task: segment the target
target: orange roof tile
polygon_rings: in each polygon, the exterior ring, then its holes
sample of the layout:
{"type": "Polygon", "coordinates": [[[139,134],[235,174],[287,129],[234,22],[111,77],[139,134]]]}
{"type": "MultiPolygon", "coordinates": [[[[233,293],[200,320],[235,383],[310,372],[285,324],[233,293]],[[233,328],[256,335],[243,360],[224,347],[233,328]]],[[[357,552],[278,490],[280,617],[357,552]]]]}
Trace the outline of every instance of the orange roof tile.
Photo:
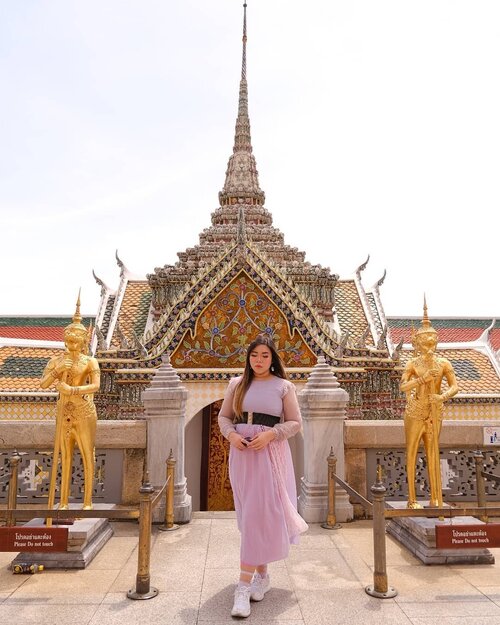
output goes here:
{"type": "Polygon", "coordinates": [[[45,392],[52,389],[41,389],[39,384],[40,378],[47,363],[51,357],[61,353],[62,349],[31,347],[5,346],[0,348],[0,392],[45,392]]]}
{"type": "MultiPolygon", "coordinates": [[[[437,355],[448,359],[451,363],[454,369],[456,375],[459,388],[459,393],[466,394],[484,394],[491,393],[496,394],[500,393],[500,379],[495,370],[488,356],[474,349],[445,349],[437,351],[437,355]]],[[[401,364],[405,365],[409,359],[413,356],[413,352],[409,350],[401,352],[401,364]]],[[[446,380],[443,384],[443,392],[447,387],[446,380]]]]}
{"type": "MultiPolygon", "coordinates": [[[[147,281],[128,281],[125,292],[121,305],[118,318],[120,327],[127,339],[132,340],[132,329],[139,337],[143,334],[149,310],[152,294],[149,285],[147,281]]],[[[115,329],[111,345],[115,347],[119,347],[120,343],[115,329]]]]}
{"type": "MultiPolygon", "coordinates": [[[[364,311],[355,282],[352,280],[340,280],[335,287],[335,306],[342,332],[349,330],[351,342],[355,342],[361,338],[369,324],[364,311]]],[[[371,334],[367,340],[367,345],[373,345],[371,334]]]]}
{"type": "Polygon", "coordinates": [[[23,327],[5,326],[0,328],[0,336],[7,338],[13,338],[48,341],[64,341],[64,327],[51,327],[47,328],[41,327],[23,327]]]}
{"type": "MultiPolygon", "coordinates": [[[[52,316],[43,317],[41,316],[0,316],[0,337],[44,341],[63,341],[63,336],[64,330],[72,321],[72,317],[52,316]]],[[[95,321],[93,317],[84,316],[83,320],[84,326],[88,326],[95,321]]]]}
{"type": "MultiPolygon", "coordinates": [[[[440,343],[471,342],[479,339],[484,330],[479,328],[441,328],[437,330],[438,332],[438,338],[440,343]]],[[[405,343],[410,343],[412,330],[409,328],[399,328],[391,328],[390,333],[394,344],[398,343],[402,336],[405,343]]],[[[416,324],[415,328],[419,328],[419,324],[416,324]]]]}
{"type": "MultiPolygon", "coordinates": [[[[469,342],[477,340],[492,323],[493,318],[457,318],[453,317],[445,318],[431,318],[431,323],[438,333],[439,341],[443,343],[452,343],[469,342]]],[[[413,325],[416,328],[420,327],[420,318],[403,317],[401,318],[392,317],[388,317],[388,323],[392,340],[396,345],[403,336],[404,342],[409,343],[411,339],[411,329],[413,325]]],[[[496,320],[494,327],[489,331],[489,338],[493,348],[495,351],[500,349],[500,320],[496,320]]]]}
{"type": "Polygon", "coordinates": [[[490,340],[493,347],[496,351],[500,350],[500,328],[495,328],[491,329],[490,336],[490,340]]]}

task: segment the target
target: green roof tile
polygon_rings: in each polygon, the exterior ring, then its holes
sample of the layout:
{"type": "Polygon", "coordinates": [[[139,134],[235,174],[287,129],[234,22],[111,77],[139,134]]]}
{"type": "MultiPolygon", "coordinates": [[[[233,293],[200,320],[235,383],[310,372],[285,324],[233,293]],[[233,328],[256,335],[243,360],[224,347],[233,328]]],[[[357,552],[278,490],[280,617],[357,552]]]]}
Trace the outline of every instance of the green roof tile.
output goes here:
{"type": "Polygon", "coordinates": [[[50,358],[32,357],[24,357],[10,356],[5,359],[0,368],[0,377],[19,378],[36,378],[41,377],[49,359],[50,358]]]}
{"type": "MultiPolygon", "coordinates": [[[[435,329],[446,328],[475,328],[486,329],[491,325],[493,318],[488,318],[434,318],[430,317],[432,325],[435,329]]],[[[410,328],[413,326],[417,329],[419,328],[421,319],[417,317],[413,318],[387,318],[388,324],[390,328],[410,328]]],[[[500,328],[500,320],[496,320],[494,327],[496,328],[500,328]]]]}
{"type": "MultiPolygon", "coordinates": [[[[0,327],[64,327],[68,325],[72,322],[72,317],[20,317],[15,316],[11,317],[0,317],[0,327]]],[[[85,326],[89,326],[90,322],[94,323],[95,317],[88,317],[83,317],[83,322],[85,326]]]]}

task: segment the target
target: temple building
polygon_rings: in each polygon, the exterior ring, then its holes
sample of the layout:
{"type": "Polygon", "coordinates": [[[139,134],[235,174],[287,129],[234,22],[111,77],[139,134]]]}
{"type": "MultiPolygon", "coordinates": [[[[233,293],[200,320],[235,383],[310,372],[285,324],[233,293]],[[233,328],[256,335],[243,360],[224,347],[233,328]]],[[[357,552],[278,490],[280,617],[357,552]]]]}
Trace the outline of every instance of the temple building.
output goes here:
{"type": "MultiPolygon", "coordinates": [[[[318,361],[327,363],[347,395],[346,420],[391,422],[402,418],[405,399],[399,388],[402,369],[412,353],[411,332],[421,319],[387,317],[382,302],[383,277],[371,287],[362,282],[367,260],[345,278],[307,260],[306,253],[286,243],[284,234],[274,227],[271,212],[266,208],[251,141],[246,64],[246,14],[244,19],[242,65],[234,141],[217,207],[195,246],[179,252],[177,263],[153,269],[147,276],[135,276],[116,253],[118,268],[116,284],[109,286],[95,276],[101,291],[94,318],[83,321],[96,327],[91,347],[101,366],[101,392],[95,397],[100,421],[142,421],[145,415],[144,393],[161,366],[175,370],[186,393],[184,433],[186,485],[195,509],[228,509],[232,504],[227,478],[227,445],[217,429],[217,415],[228,380],[242,370],[247,346],[260,332],[271,335],[298,391],[302,390],[318,361]]],[[[0,317],[0,419],[5,421],[50,420],[55,419],[57,392],[40,390],[39,379],[48,359],[63,348],[62,332],[69,318],[0,317]]],[[[459,381],[460,393],[445,405],[444,419],[500,421],[500,322],[493,319],[434,319],[430,317],[440,336],[439,350],[452,362],[459,381]]],[[[302,443],[300,435],[291,445],[300,478],[302,443]]],[[[366,257],[365,250],[359,250],[360,261],[366,257]]]]}

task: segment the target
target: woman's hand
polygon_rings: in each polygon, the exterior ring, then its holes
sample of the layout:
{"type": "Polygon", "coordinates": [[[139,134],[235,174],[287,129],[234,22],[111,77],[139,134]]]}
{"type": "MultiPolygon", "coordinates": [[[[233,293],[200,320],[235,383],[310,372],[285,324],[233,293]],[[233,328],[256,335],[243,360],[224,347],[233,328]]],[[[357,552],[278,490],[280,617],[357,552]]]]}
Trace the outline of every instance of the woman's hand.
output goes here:
{"type": "Polygon", "coordinates": [[[238,434],[235,430],[228,435],[228,440],[231,446],[235,447],[236,449],[243,450],[247,448],[248,444],[244,437],[238,434]]]}
{"type": "Polygon", "coordinates": [[[264,449],[270,442],[276,439],[274,431],[271,429],[258,433],[248,444],[248,448],[257,451],[264,449]]]}

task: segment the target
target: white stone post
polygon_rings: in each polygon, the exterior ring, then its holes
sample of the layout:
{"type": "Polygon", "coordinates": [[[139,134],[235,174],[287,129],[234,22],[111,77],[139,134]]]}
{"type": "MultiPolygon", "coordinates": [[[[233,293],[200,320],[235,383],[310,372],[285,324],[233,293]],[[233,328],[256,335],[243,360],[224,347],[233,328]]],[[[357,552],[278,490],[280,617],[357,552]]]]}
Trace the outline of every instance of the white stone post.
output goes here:
{"type": "MultiPolygon", "coordinates": [[[[155,374],[150,387],[141,394],[145,409],[145,418],[148,422],[147,433],[147,459],[150,481],[155,488],[161,487],[166,479],[166,461],[171,448],[176,461],[174,487],[174,519],[176,523],[186,523],[191,520],[192,510],[191,496],[187,492],[187,482],[184,469],[185,411],[188,392],[181,383],[179,377],[171,365],[168,356],[162,356],[162,364],[155,374]]],[[[155,509],[153,516],[153,521],[162,521],[165,517],[165,499],[163,498],[155,509]]]]}
{"type": "MultiPolygon", "coordinates": [[[[332,446],[337,460],[336,474],[344,480],[344,421],[346,417],[346,408],[348,401],[348,393],[341,388],[335,376],[323,357],[320,357],[309,377],[306,385],[298,395],[303,421],[304,443],[304,474],[302,478],[298,505],[299,513],[308,522],[317,523],[326,521],[328,509],[328,473],[327,458],[332,446]]],[[[353,518],[353,508],[345,491],[336,485],[336,521],[345,522],[353,518]]]]}

